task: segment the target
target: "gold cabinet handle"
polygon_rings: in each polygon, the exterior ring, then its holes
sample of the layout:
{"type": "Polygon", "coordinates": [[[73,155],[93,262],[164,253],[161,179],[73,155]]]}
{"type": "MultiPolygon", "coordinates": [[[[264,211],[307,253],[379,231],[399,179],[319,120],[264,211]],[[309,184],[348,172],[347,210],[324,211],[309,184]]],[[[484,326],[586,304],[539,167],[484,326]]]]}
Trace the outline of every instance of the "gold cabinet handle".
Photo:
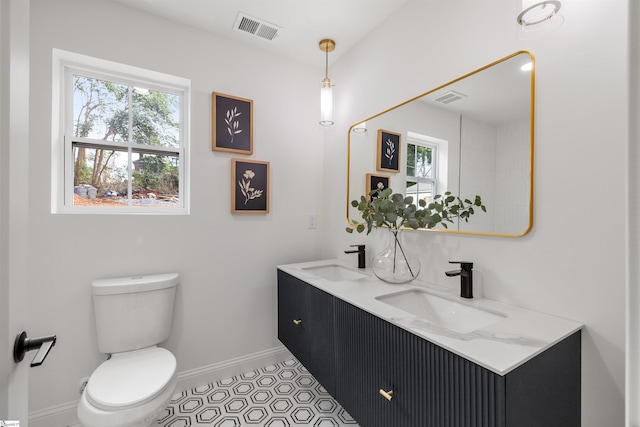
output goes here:
{"type": "Polygon", "coordinates": [[[300,319],[294,319],[293,322],[296,326],[300,325],[302,322],[302,320],[300,319]]]}
{"type": "Polygon", "coordinates": [[[386,398],[389,401],[391,401],[393,397],[393,391],[391,390],[387,392],[382,389],[380,389],[379,392],[379,394],[386,398]]]}

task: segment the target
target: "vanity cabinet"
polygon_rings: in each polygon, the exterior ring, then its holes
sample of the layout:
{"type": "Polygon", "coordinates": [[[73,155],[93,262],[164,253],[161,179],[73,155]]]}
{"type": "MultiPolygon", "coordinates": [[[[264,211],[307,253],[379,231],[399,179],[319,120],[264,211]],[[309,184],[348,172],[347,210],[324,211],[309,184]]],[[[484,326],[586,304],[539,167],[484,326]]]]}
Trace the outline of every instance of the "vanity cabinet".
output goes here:
{"type": "Polygon", "coordinates": [[[388,426],[400,427],[409,426],[431,427],[456,426],[497,427],[505,425],[501,417],[504,412],[504,404],[499,397],[505,396],[505,384],[500,377],[409,332],[342,301],[336,301],[337,399],[343,406],[363,427],[388,426]],[[386,392],[392,400],[387,399],[379,390],[386,392]]]}
{"type": "Polygon", "coordinates": [[[334,301],[335,297],[308,284],[278,269],[278,338],[331,395],[335,394],[335,371],[334,326],[334,301]]]}
{"type": "Polygon", "coordinates": [[[427,340],[281,271],[278,271],[278,336],[285,345],[362,427],[580,427],[580,330],[504,375],[500,375],[447,350],[427,340]],[[297,326],[292,320],[303,320],[297,326]]]}
{"type": "Polygon", "coordinates": [[[503,376],[492,372],[407,331],[341,300],[335,299],[336,398],[352,417],[365,427],[580,427],[580,332],[572,335],[543,353],[503,376]],[[381,394],[380,389],[391,395],[391,401],[381,394]]]}

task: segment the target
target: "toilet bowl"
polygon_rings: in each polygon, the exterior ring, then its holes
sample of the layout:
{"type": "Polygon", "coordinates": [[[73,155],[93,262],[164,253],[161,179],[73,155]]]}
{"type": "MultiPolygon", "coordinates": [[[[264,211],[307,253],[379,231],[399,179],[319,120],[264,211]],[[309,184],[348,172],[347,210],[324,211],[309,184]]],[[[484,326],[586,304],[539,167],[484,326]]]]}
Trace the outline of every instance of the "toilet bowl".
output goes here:
{"type": "Polygon", "coordinates": [[[83,427],[146,427],[152,424],[163,412],[174,393],[177,383],[176,360],[172,353],[158,346],[140,350],[117,354],[100,365],[92,374],[78,404],[78,417],[83,427]]]}
{"type": "Polygon", "coordinates": [[[177,364],[174,356],[169,350],[156,346],[168,337],[172,320],[173,302],[178,281],[178,273],[92,281],[92,289],[95,311],[99,350],[109,355],[108,359],[96,368],[89,378],[77,407],[78,419],[83,427],[147,427],[154,423],[164,411],[175,391],[177,383],[176,368],[177,364]]]}

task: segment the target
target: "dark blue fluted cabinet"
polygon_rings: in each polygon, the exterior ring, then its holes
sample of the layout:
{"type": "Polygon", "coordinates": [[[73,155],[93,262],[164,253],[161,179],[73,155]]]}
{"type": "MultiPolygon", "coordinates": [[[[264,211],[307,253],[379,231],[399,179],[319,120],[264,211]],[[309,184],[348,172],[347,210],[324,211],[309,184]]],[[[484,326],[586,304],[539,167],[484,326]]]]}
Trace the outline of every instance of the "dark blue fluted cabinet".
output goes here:
{"type": "Polygon", "coordinates": [[[504,379],[483,368],[387,322],[338,299],[336,305],[337,392],[336,398],[362,426],[407,426],[436,427],[453,426],[504,427],[504,379]],[[393,392],[390,402],[381,394],[380,390],[393,392]]]}
{"type": "Polygon", "coordinates": [[[580,331],[574,334],[505,375],[499,375],[388,322],[324,292],[279,270],[278,274],[279,338],[362,427],[580,427],[580,331]],[[307,328],[300,330],[292,321],[307,316],[307,328]],[[379,390],[392,397],[389,401],[379,390]]]}
{"type": "Polygon", "coordinates": [[[334,319],[334,303],[335,297],[283,272],[278,269],[278,338],[305,367],[323,386],[330,394],[335,395],[335,374],[334,319]]]}

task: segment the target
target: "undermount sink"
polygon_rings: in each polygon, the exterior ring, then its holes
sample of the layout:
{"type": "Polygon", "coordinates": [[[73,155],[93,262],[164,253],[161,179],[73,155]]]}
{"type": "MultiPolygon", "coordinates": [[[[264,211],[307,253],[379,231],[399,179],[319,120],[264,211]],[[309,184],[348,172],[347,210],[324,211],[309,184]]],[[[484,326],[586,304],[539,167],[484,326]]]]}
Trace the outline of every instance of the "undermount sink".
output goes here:
{"type": "Polygon", "coordinates": [[[303,268],[302,270],[319,277],[335,282],[356,280],[367,277],[367,275],[347,268],[337,264],[331,264],[329,265],[323,265],[303,268]]]}
{"type": "Polygon", "coordinates": [[[460,333],[468,333],[484,327],[507,317],[506,315],[471,306],[448,298],[438,296],[423,290],[412,289],[412,290],[383,295],[376,298],[378,300],[416,316],[424,321],[443,328],[460,333]]]}

